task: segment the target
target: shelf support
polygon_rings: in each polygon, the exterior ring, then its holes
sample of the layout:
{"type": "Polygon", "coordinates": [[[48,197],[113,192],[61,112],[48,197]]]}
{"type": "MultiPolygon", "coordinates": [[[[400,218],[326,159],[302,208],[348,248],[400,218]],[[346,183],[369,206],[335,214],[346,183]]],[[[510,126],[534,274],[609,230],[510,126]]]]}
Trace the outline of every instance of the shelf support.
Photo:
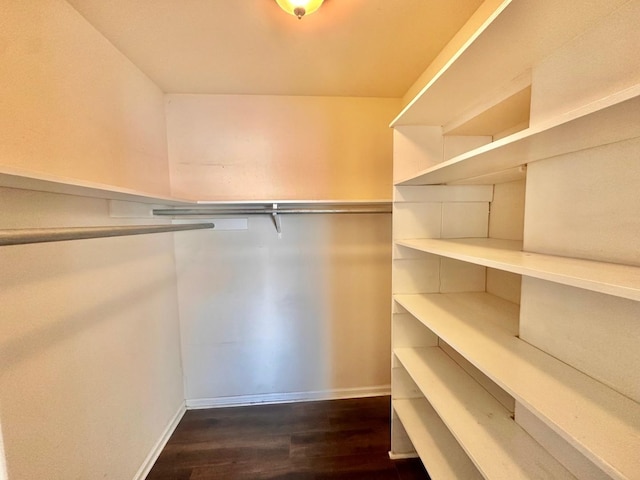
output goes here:
{"type": "Polygon", "coordinates": [[[278,214],[278,205],[277,203],[273,203],[272,209],[272,216],[278,235],[281,235],[281,220],[278,214]]]}

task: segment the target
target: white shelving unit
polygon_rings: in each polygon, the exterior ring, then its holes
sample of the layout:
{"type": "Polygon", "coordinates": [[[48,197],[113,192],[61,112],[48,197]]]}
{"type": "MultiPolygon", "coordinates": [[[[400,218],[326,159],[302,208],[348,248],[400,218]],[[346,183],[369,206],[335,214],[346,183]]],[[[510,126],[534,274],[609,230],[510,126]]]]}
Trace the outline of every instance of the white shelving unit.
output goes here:
{"type": "Polygon", "coordinates": [[[443,455],[438,444],[454,439],[460,448],[484,478],[541,478],[640,479],[640,345],[640,258],[636,246],[640,244],[638,139],[640,135],[640,72],[634,52],[619,47],[640,36],[630,19],[640,14],[640,1],[603,1],[584,9],[584,3],[514,0],[494,3],[496,9],[449,59],[428,70],[423,88],[393,122],[395,144],[393,299],[393,395],[392,454],[409,454],[404,432],[434,479],[473,478],[441,467],[443,455]],[[493,195],[489,199],[472,189],[491,184],[493,195]]]}
{"type": "Polygon", "coordinates": [[[637,462],[637,432],[640,428],[640,406],[632,400],[514,336],[513,331],[518,320],[517,306],[487,293],[453,293],[447,294],[398,295],[393,298],[440,338],[446,342],[527,408],[604,470],[609,470],[611,464],[620,466],[617,473],[625,472],[630,477],[637,462]],[[606,458],[611,459],[606,464],[600,461],[606,458]]]}
{"type": "Polygon", "coordinates": [[[483,478],[475,466],[426,399],[422,398],[413,398],[411,399],[398,399],[394,404],[394,410],[403,423],[407,428],[407,433],[413,442],[417,452],[423,457],[430,466],[431,474],[446,478],[463,478],[471,480],[483,478]]]}
{"type": "Polygon", "coordinates": [[[434,167],[428,168],[409,178],[399,181],[397,185],[426,185],[447,184],[479,177],[508,170],[535,161],[637,137],[640,129],[640,86],[634,86],[541,124],[524,130],[457,156],[434,167]]]}
{"type": "Polygon", "coordinates": [[[640,301],[640,267],[540,254],[522,251],[522,243],[518,241],[486,238],[487,239],[458,239],[452,240],[430,239],[415,239],[399,240],[395,243],[417,250],[501,270],[602,293],[640,301]]]}
{"type": "Polygon", "coordinates": [[[427,81],[425,85],[392,122],[391,127],[406,125],[447,125],[494,92],[551,54],[565,43],[578,35],[600,18],[625,3],[625,0],[614,0],[592,4],[587,9],[582,0],[565,0],[561,3],[548,0],[540,0],[536,2],[517,0],[504,0],[497,3],[494,11],[479,28],[469,34],[468,39],[427,81]]]}
{"type": "Polygon", "coordinates": [[[440,417],[453,433],[478,469],[485,478],[501,478],[508,479],[531,478],[561,479],[574,477],[561,466],[556,460],[511,419],[511,413],[483,388],[457,364],[439,348],[435,347],[425,348],[404,348],[396,349],[395,354],[417,384],[440,417]]]}
{"type": "Polygon", "coordinates": [[[166,196],[158,196],[144,192],[93,182],[84,181],[63,177],[6,167],[0,167],[0,186],[3,187],[37,191],[122,201],[162,205],[190,205],[195,202],[166,196]]]}

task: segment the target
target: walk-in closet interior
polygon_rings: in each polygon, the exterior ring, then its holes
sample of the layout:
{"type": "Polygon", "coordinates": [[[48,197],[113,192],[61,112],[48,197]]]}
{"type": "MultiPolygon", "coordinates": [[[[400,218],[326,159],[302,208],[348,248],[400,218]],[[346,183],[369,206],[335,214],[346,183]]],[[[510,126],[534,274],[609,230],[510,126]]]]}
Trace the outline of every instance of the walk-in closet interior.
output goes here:
{"type": "Polygon", "coordinates": [[[432,479],[640,479],[640,27],[640,0],[325,0],[317,11],[298,19],[282,10],[277,0],[0,0],[0,480],[144,480],[187,409],[391,395],[390,459],[420,457],[432,479]]]}

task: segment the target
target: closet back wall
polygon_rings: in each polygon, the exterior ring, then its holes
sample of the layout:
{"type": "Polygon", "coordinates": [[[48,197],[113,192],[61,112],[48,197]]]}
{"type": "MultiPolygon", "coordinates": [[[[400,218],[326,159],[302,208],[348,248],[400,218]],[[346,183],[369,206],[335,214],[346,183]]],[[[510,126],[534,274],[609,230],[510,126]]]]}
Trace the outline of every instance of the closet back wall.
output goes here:
{"type": "Polygon", "coordinates": [[[256,402],[327,398],[387,393],[389,389],[389,371],[384,368],[390,354],[388,318],[391,303],[380,293],[390,287],[390,215],[288,215],[282,219],[282,238],[278,238],[272,220],[265,216],[250,217],[248,230],[222,232],[187,232],[175,238],[186,401],[188,406],[199,407],[256,402]]]}
{"type": "Polygon", "coordinates": [[[245,95],[166,95],[169,158],[172,194],[182,198],[221,200],[347,199],[354,200],[391,199],[392,149],[392,135],[388,125],[400,107],[400,99],[391,98],[320,97],[245,95]]]}
{"type": "MultiPolygon", "coordinates": [[[[198,407],[226,404],[364,395],[388,392],[390,380],[387,363],[390,353],[388,316],[391,308],[385,292],[390,288],[391,222],[389,214],[314,215],[283,215],[281,239],[276,232],[272,219],[266,216],[250,217],[248,230],[208,232],[203,235],[184,234],[176,238],[176,257],[187,406],[198,407]]],[[[182,197],[234,200],[370,200],[391,198],[392,133],[387,125],[399,108],[399,99],[264,96],[168,95],[166,105],[172,193],[182,197]]]]}

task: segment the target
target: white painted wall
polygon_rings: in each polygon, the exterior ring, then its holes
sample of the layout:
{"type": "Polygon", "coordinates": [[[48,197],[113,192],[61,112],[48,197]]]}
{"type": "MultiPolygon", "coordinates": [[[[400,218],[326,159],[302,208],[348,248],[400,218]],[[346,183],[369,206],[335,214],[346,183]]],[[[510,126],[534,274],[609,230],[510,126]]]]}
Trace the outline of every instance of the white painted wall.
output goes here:
{"type": "Polygon", "coordinates": [[[527,211],[525,227],[525,249],[530,251],[640,266],[640,251],[637,244],[640,237],[640,196],[636,188],[640,183],[640,171],[638,159],[640,139],[636,138],[533,163],[528,167],[527,192],[527,211]]]}
{"type": "Polygon", "coordinates": [[[214,200],[283,199],[325,200],[330,199],[391,199],[391,183],[392,131],[387,126],[399,109],[400,100],[392,98],[307,97],[247,95],[167,95],[166,103],[171,187],[173,194],[177,197],[214,200]]]}
{"type": "MultiPolygon", "coordinates": [[[[187,404],[192,406],[342,396],[388,391],[390,342],[389,314],[391,215],[377,215],[288,215],[282,218],[283,235],[279,240],[270,217],[250,217],[248,231],[187,234],[177,240],[176,247],[187,404]]],[[[392,133],[387,125],[399,108],[399,99],[207,95],[168,95],[166,108],[172,193],[183,197],[223,200],[273,199],[324,200],[370,200],[391,198],[392,133]]]]}
{"type": "Polygon", "coordinates": [[[0,166],[113,185],[161,195],[169,195],[169,185],[163,93],[140,71],[64,0],[31,0],[27,2],[4,0],[0,17],[0,145],[0,166]]]}
{"type": "MultiPolygon", "coordinates": [[[[9,480],[51,479],[56,480],[108,478],[122,480],[132,479],[183,405],[183,398],[174,254],[172,234],[0,248],[0,427],[9,480]]],[[[55,175],[165,195],[169,192],[163,93],[63,0],[2,1],[0,25],[0,169],[55,175]]],[[[6,189],[0,190],[0,228],[113,224],[106,201],[6,189]]]]}
{"type": "Polygon", "coordinates": [[[176,251],[187,405],[193,406],[346,396],[386,392],[390,383],[388,361],[390,353],[389,301],[391,240],[390,215],[287,215],[282,218],[282,238],[278,238],[272,219],[266,216],[250,217],[248,230],[223,232],[187,232],[176,239],[176,251]]]}
{"type": "Polygon", "coordinates": [[[637,27],[637,20],[640,15],[640,2],[633,0],[624,2],[604,20],[567,43],[533,68],[533,82],[530,124],[539,124],[555,116],[578,108],[640,83],[640,57],[634,54],[640,41],[640,32],[637,27]]]}
{"type": "MultiPolygon", "coordinates": [[[[9,480],[96,478],[132,479],[183,404],[173,234],[150,235],[4,247],[0,247],[0,423],[3,436],[9,480]]],[[[0,226],[6,228],[123,224],[123,219],[109,219],[107,201],[0,188],[0,226]]]]}

